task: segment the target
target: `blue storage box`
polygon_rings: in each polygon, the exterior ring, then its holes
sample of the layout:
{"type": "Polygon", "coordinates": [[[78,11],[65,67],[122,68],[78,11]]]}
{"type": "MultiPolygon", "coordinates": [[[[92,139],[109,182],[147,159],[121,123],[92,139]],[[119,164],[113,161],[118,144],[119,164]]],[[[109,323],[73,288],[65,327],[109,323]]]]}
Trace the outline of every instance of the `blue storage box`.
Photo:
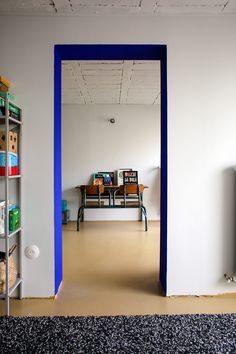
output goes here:
{"type": "MultiPolygon", "coordinates": [[[[18,166],[18,154],[9,152],[8,154],[9,164],[10,167],[17,166],[18,166]]],[[[0,165],[1,167],[5,167],[6,165],[6,156],[5,151],[0,151],[0,165]]]]}

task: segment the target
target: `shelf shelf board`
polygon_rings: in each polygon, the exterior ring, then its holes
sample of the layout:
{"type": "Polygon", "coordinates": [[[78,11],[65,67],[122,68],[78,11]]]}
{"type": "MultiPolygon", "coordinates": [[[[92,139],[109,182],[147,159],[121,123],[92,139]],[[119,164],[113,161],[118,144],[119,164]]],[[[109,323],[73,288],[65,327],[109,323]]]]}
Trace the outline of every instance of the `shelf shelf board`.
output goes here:
{"type": "Polygon", "coordinates": [[[7,177],[10,179],[13,179],[20,178],[23,176],[21,175],[12,175],[7,177]]]}
{"type": "MultiPolygon", "coordinates": [[[[14,231],[9,233],[8,238],[10,238],[22,230],[22,227],[18,228],[18,229],[14,231]]],[[[3,235],[0,235],[0,239],[5,239],[6,238],[5,234],[1,234],[3,235]]]]}
{"type": "MultiPolygon", "coordinates": [[[[21,283],[23,279],[18,277],[16,280],[15,284],[9,289],[9,296],[11,296],[16,289],[21,283]]],[[[1,293],[0,295],[0,299],[4,299],[6,298],[6,294],[5,293],[1,293]]]]}
{"type": "MultiPolygon", "coordinates": [[[[16,124],[22,125],[22,121],[16,119],[9,116],[8,118],[10,122],[12,122],[16,124]]],[[[4,124],[5,120],[5,116],[0,116],[0,123],[3,124],[4,124]]]]}
{"type": "MultiPolygon", "coordinates": [[[[10,179],[18,179],[22,177],[22,175],[12,175],[7,177],[10,179]]],[[[0,179],[2,179],[6,177],[7,176],[0,176],[0,179]]]]}
{"type": "Polygon", "coordinates": [[[9,121],[13,122],[17,124],[22,125],[22,122],[14,118],[10,117],[9,116],[9,121]]]}

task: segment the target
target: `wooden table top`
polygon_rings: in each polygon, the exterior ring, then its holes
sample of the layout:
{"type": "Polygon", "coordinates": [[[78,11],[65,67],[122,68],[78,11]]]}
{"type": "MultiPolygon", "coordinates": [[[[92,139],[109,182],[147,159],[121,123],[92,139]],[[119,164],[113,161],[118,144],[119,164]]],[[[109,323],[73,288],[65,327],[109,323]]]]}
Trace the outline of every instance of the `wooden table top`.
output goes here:
{"type": "MultiPolygon", "coordinates": [[[[111,189],[118,188],[121,186],[115,185],[104,185],[104,188],[111,189]]],[[[79,185],[74,188],[78,189],[82,186],[85,186],[83,185],[79,185]]],[[[150,188],[148,186],[144,185],[144,188],[150,188]]],[[[90,186],[92,185],[87,185],[90,186]]]]}

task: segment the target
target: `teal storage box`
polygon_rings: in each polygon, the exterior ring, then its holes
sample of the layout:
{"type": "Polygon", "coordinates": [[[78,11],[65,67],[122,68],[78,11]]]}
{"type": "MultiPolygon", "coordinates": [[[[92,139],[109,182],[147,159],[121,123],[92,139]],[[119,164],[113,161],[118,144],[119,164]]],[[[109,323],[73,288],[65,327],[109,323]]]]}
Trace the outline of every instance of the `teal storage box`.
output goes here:
{"type": "Polygon", "coordinates": [[[67,204],[67,200],[62,200],[62,212],[66,211],[68,209],[67,204]]]}
{"type": "Polygon", "coordinates": [[[69,210],[65,210],[63,211],[62,212],[62,224],[68,224],[70,217],[70,212],[69,210]]]}

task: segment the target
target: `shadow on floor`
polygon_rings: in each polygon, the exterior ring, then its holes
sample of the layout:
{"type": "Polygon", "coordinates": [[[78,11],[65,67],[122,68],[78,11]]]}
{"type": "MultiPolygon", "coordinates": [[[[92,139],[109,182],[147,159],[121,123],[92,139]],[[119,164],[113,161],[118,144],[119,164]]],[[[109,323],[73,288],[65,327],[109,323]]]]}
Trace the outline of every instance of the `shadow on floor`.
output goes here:
{"type": "Polygon", "coordinates": [[[76,278],[76,277],[65,280],[65,282],[69,281],[71,287],[73,283],[78,285],[78,287],[88,288],[92,291],[96,292],[105,291],[107,290],[113,292],[122,292],[126,290],[137,293],[145,293],[151,295],[165,296],[158,278],[158,272],[140,272],[140,275],[138,272],[134,273],[124,274],[124,271],[116,272],[113,270],[112,272],[106,271],[101,272],[91,271],[86,271],[86,278],[80,277],[76,278]]]}

